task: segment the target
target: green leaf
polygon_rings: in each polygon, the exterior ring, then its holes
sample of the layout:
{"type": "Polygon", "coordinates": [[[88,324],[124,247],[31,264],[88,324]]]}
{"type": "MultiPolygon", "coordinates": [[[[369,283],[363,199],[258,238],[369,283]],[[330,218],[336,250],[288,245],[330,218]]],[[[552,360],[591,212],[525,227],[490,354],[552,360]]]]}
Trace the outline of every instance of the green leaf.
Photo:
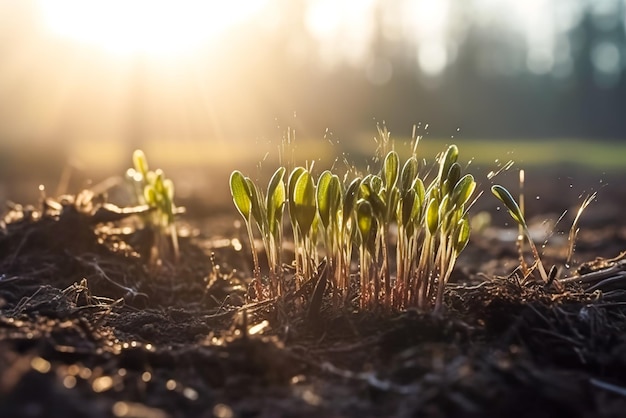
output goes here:
{"type": "Polygon", "coordinates": [[[317,195],[317,203],[319,212],[323,227],[327,228],[339,218],[336,217],[341,201],[341,184],[338,177],[327,170],[321,174],[318,182],[317,195]]]}
{"type": "Polygon", "coordinates": [[[337,175],[333,175],[330,182],[329,186],[330,208],[331,219],[338,219],[336,215],[339,212],[342,201],[342,187],[340,179],[337,175]]]}
{"type": "Polygon", "coordinates": [[[155,176],[153,184],[156,192],[157,194],[157,199],[166,192],[163,184],[164,174],[162,170],[158,168],[155,172],[155,176]]]}
{"type": "Polygon", "coordinates": [[[426,218],[428,229],[431,235],[433,235],[436,233],[439,223],[439,205],[436,199],[432,198],[429,203],[427,209],[426,218]]]}
{"type": "Polygon", "coordinates": [[[384,178],[384,185],[387,190],[390,190],[395,187],[398,177],[399,163],[399,159],[398,155],[395,151],[391,151],[386,155],[383,166],[384,178]]]}
{"type": "Polygon", "coordinates": [[[132,160],[133,158],[133,164],[136,171],[142,174],[143,178],[145,179],[147,174],[149,170],[147,160],[145,155],[143,151],[138,149],[133,152],[132,160]]]}
{"type": "Polygon", "coordinates": [[[144,189],[143,191],[144,195],[144,200],[145,198],[147,204],[152,207],[156,207],[157,205],[157,194],[153,186],[149,185],[147,185],[144,189]]]}
{"type": "Polygon", "coordinates": [[[271,206],[270,203],[273,203],[275,207],[279,202],[274,201],[274,199],[283,197],[281,198],[284,202],[285,195],[285,191],[283,179],[286,170],[285,167],[279,167],[275,172],[269,182],[267,192],[267,207],[271,206]]]}
{"type": "Polygon", "coordinates": [[[461,253],[466,246],[469,240],[470,234],[470,225],[468,217],[464,217],[458,221],[456,230],[455,232],[454,249],[457,254],[461,253]]]}
{"type": "Polygon", "coordinates": [[[376,175],[372,175],[367,177],[369,179],[368,184],[370,185],[371,189],[374,193],[378,194],[381,192],[383,185],[383,181],[380,176],[376,175]]]}
{"type": "Polygon", "coordinates": [[[405,163],[402,170],[401,175],[400,190],[403,196],[411,189],[416,178],[418,173],[418,160],[414,157],[410,157],[405,163]]]}
{"type": "Polygon", "coordinates": [[[262,203],[263,199],[262,195],[259,189],[250,178],[246,177],[245,179],[248,186],[250,192],[251,202],[251,212],[260,230],[264,231],[266,228],[266,212],[262,203]]]}
{"type": "Polygon", "coordinates": [[[174,185],[172,180],[170,179],[164,179],[163,184],[165,191],[166,196],[170,199],[169,200],[173,201],[174,195],[174,185]]]}
{"type": "Polygon", "coordinates": [[[510,194],[507,189],[500,185],[494,185],[491,189],[492,193],[501,201],[504,203],[513,219],[521,226],[526,227],[526,224],[522,212],[514,198],[510,194]]]}
{"type": "Polygon", "coordinates": [[[415,230],[416,225],[420,225],[421,219],[420,219],[423,203],[423,202],[419,200],[419,197],[413,188],[407,194],[406,198],[409,198],[410,195],[413,196],[412,202],[408,200],[410,208],[405,209],[404,206],[402,211],[406,210],[408,213],[402,215],[406,217],[404,223],[405,227],[407,236],[412,236],[415,230]]]}
{"type": "Polygon", "coordinates": [[[360,233],[361,237],[363,243],[367,243],[372,229],[373,215],[373,210],[371,204],[367,201],[362,199],[357,202],[356,209],[356,216],[358,228],[360,233]]]}
{"type": "Polygon", "coordinates": [[[332,173],[326,169],[320,176],[318,180],[317,195],[317,202],[318,210],[323,227],[327,228],[330,222],[330,190],[330,185],[332,178],[332,173]]]}
{"type": "Polygon", "coordinates": [[[296,183],[294,193],[295,217],[301,231],[304,235],[308,234],[316,214],[316,197],[315,186],[311,176],[308,171],[304,171],[299,177],[296,183]]]}
{"type": "Polygon", "coordinates": [[[440,169],[438,177],[440,184],[442,184],[448,178],[448,174],[452,165],[457,161],[459,153],[458,146],[454,145],[450,145],[443,156],[440,161],[440,169]]]}
{"type": "Polygon", "coordinates": [[[286,199],[285,192],[285,187],[283,179],[286,169],[283,167],[279,167],[270,180],[268,187],[268,192],[266,200],[267,216],[267,220],[270,234],[275,235],[279,229],[282,221],[282,216],[284,205],[286,199]]]}
{"type": "Polygon", "coordinates": [[[358,197],[364,199],[368,199],[370,194],[373,193],[372,189],[370,185],[370,181],[373,176],[372,174],[368,174],[368,175],[364,177],[360,183],[358,193],[358,197]]]}
{"type": "Polygon", "coordinates": [[[386,211],[386,207],[385,203],[379,195],[379,194],[375,192],[372,188],[371,184],[365,184],[364,186],[367,191],[364,195],[366,196],[366,200],[371,204],[373,211],[376,217],[381,218],[385,215],[386,211]]]}
{"type": "Polygon", "coordinates": [[[376,240],[378,232],[378,222],[375,217],[373,209],[369,202],[360,198],[356,204],[356,219],[361,243],[372,255],[375,251],[376,245],[376,240]]]}
{"type": "Polygon", "coordinates": [[[460,207],[466,203],[474,191],[476,186],[476,182],[471,174],[467,174],[460,179],[456,184],[452,192],[451,197],[451,201],[459,207],[460,207]]]}
{"type": "Polygon", "coordinates": [[[423,206],[424,204],[426,192],[425,189],[422,179],[418,178],[414,182],[413,186],[413,190],[415,190],[416,196],[417,201],[420,203],[420,206],[423,206]]]}
{"type": "Polygon", "coordinates": [[[249,221],[252,207],[252,193],[244,176],[240,171],[234,170],[230,177],[230,189],[234,204],[239,212],[246,221],[249,221]]]}
{"type": "Polygon", "coordinates": [[[361,178],[355,178],[350,184],[347,189],[344,197],[343,206],[343,225],[346,225],[347,221],[351,217],[357,201],[361,182],[361,178]]]}
{"type": "Polygon", "coordinates": [[[289,213],[291,221],[293,227],[295,227],[296,217],[296,211],[294,199],[294,194],[296,183],[299,178],[306,170],[305,168],[301,167],[295,167],[292,171],[289,177],[288,182],[288,199],[289,213]]]}
{"type": "Polygon", "coordinates": [[[454,187],[455,187],[461,176],[461,167],[459,163],[455,161],[450,167],[447,177],[447,181],[448,187],[443,189],[444,194],[449,194],[454,187]]]}
{"type": "Polygon", "coordinates": [[[439,205],[438,214],[438,220],[441,225],[444,229],[444,231],[447,231],[449,227],[450,216],[449,216],[453,209],[449,196],[445,195],[439,205]]]}

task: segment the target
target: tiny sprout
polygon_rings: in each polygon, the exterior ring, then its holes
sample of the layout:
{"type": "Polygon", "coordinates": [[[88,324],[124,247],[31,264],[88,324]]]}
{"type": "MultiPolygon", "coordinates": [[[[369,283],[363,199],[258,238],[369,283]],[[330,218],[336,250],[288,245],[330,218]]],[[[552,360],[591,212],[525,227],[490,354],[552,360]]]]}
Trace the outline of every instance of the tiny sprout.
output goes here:
{"type": "MultiPolygon", "coordinates": [[[[551,281],[544,267],[537,249],[532,238],[523,214],[519,206],[507,189],[500,185],[494,185],[491,189],[493,194],[502,202],[505,204],[511,217],[518,223],[525,235],[530,247],[541,278],[545,284],[549,284],[551,281]]],[[[559,281],[555,281],[554,284],[557,289],[561,290],[562,286],[559,281]]]]}
{"type": "Polygon", "coordinates": [[[135,196],[138,202],[149,206],[151,210],[145,218],[146,225],[155,231],[155,244],[152,249],[151,259],[155,261],[159,259],[165,250],[165,242],[163,237],[169,233],[171,241],[171,246],[175,260],[180,259],[177,230],[175,224],[175,215],[179,212],[174,203],[174,183],[165,177],[161,168],[154,171],[149,170],[149,166],[144,152],[140,150],[135,150],[132,157],[134,168],[127,170],[127,177],[134,185],[135,196]]]}

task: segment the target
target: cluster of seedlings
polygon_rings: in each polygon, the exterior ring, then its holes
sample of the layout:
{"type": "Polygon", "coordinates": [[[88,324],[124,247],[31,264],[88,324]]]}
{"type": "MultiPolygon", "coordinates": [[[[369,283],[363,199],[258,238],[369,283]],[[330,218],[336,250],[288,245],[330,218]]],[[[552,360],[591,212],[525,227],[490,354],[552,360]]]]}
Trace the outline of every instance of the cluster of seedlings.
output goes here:
{"type": "Polygon", "coordinates": [[[403,164],[395,150],[386,152],[379,173],[342,179],[331,171],[324,171],[317,177],[306,167],[295,167],[288,176],[285,166],[278,167],[264,192],[258,185],[239,171],[234,171],[229,181],[235,205],[245,221],[254,259],[254,288],[259,299],[279,297],[289,288],[299,288],[308,279],[315,278],[322,289],[328,287],[335,306],[344,306],[355,301],[363,309],[404,309],[414,307],[425,310],[438,310],[442,307],[443,291],[459,255],[466,245],[470,235],[468,211],[477,184],[471,174],[462,175],[462,168],[458,161],[459,149],[453,144],[439,157],[436,177],[429,179],[420,173],[420,163],[413,146],[413,153],[403,164]],[[295,274],[286,274],[281,258],[283,251],[283,214],[287,207],[293,237],[295,274]],[[269,270],[267,280],[263,280],[254,245],[253,223],[258,227],[267,255],[269,270]],[[323,259],[326,269],[317,269],[323,259]]]}
{"type": "Polygon", "coordinates": [[[150,170],[144,152],[136,149],[133,154],[133,168],[129,168],[126,173],[126,178],[131,184],[137,203],[148,208],[142,217],[144,226],[153,231],[154,239],[150,258],[152,262],[160,260],[164,257],[179,261],[180,253],[178,241],[178,235],[175,223],[175,215],[181,211],[174,205],[174,185],[172,181],[164,176],[163,170],[159,169],[154,171],[150,170]],[[166,239],[169,234],[169,243],[166,239]]]}

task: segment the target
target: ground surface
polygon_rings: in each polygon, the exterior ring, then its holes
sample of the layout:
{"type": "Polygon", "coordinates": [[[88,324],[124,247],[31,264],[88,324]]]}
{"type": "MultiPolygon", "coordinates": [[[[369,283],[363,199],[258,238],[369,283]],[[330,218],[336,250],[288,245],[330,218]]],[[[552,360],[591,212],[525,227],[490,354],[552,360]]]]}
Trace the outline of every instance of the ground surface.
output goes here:
{"type": "MultiPolygon", "coordinates": [[[[250,270],[248,252],[234,248],[232,239],[244,240],[233,210],[204,219],[192,219],[183,230],[181,263],[147,267],[147,236],[93,223],[93,218],[68,206],[60,212],[53,206],[42,219],[17,206],[10,210],[0,236],[0,417],[11,417],[303,417],[412,416],[429,417],[622,417],[626,408],[626,263],[619,255],[626,249],[626,220],[622,219],[626,192],[619,187],[621,176],[577,176],[574,190],[569,190],[570,177],[548,171],[528,177],[528,196],[542,196],[528,201],[529,211],[539,215],[532,223],[540,236],[544,219],[556,219],[564,208],[571,212],[555,229],[567,230],[580,193],[600,190],[600,196],[585,213],[575,255],[576,262],[560,276],[579,276],[589,282],[569,281],[563,294],[511,274],[519,262],[509,229],[491,201],[481,205],[493,211],[493,223],[483,231],[475,231],[458,264],[446,295],[446,311],[440,318],[412,311],[394,314],[346,312],[335,313],[322,309],[320,319],[312,324],[291,300],[245,306],[244,286],[250,270]],[[615,187],[599,187],[599,179],[615,187]]],[[[564,265],[567,235],[552,234],[545,249],[545,263],[564,265]]]]}

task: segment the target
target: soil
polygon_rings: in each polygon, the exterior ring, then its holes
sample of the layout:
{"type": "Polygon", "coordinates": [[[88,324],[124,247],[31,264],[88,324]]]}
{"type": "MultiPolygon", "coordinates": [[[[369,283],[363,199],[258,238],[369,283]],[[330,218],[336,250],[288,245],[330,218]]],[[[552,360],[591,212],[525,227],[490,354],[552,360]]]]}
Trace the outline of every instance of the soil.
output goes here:
{"type": "MultiPolygon", "coordinates": [[[[508,226],[496,211],[491,224],[473,234],[469,246],[461,256],[445,295],[446,310],[440,316],[411,310],[404,312],[361,312],[350,308],[338,313],[324,306],[313,321],[305,310],[310,293],[268,302],[246,303],[246,286],[251,275],[249,250],[234,210],[217,212],[209,218],[181,221],[180,262],[149,263],[151,235],[132,227],[132,219],[109,223],[97,206],[80,205],[71,199],[48,200],[41,208],[25,208],[13,204],[0,231],[0,417],[368,417],[621,417],[626,409],[626,250],[625,190],[619,187],[621,174],[616,174],[609,192],[604,191],[583,216],[573,263],[559,272],[565,292],[521,277],[518,254],[508,226]]],[[[529,201],[529,209],[540,215],[529,223],[538,230],[565,208],[571,213],[549,234],[544,252],[544,264],[565,266],[568,226],[580,198],[541,191],[547,177],[529,179],[529,196],[542,195],[542,200],[529,201]]],[[[568,179],[544,171],[544,175],[566,183],[568,179]]]]}

